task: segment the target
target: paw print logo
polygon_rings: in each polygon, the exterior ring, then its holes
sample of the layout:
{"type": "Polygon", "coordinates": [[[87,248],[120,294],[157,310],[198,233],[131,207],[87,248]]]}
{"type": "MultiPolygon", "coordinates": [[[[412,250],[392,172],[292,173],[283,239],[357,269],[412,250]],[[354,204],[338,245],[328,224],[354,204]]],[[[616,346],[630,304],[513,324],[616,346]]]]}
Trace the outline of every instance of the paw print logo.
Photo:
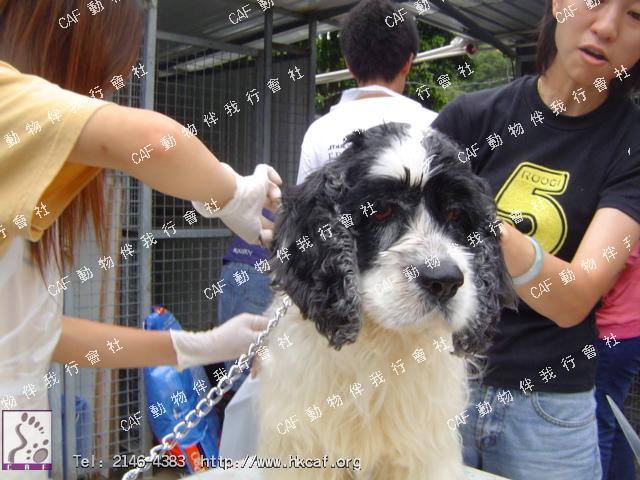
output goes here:
{"type": "Polygon", "coordinates": [[[18,410],[3,410],[2,415],[2,470],[51,470],[51,410],[36,410],[32,411],[18,410]]]}

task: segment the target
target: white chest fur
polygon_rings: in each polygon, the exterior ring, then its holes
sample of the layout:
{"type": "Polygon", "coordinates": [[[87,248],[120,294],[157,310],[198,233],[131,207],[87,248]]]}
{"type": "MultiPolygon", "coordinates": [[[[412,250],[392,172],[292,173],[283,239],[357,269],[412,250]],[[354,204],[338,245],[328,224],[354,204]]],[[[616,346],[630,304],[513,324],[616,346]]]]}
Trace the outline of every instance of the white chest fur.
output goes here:
{"type": "Polygon", "coordinates": [[[309,465],[324,463],[324,468],[273,470],[268,478],[377,479],[455,479],[463,477],[461,450],[458,434],[449,428],[447,420],[462,412],[466,405],[466,382],[464,361],[446,351],[439,351],[433,343],[441,338],[451,347],[451,336],[442,327],[419,331],[385,331],[365,317],[362,329],[356,342],[337,351],[329,347],[326,339],[317,332],[312,321],[303,319],[298,308],[293,305],[269,337],[269,360],[261,361],[260,428],[258,455],[263,458],[276,457],[288,465],[303,459],[309,465]],[[355,458],[359,460],[359,469],[354,469],[355,458]]]}

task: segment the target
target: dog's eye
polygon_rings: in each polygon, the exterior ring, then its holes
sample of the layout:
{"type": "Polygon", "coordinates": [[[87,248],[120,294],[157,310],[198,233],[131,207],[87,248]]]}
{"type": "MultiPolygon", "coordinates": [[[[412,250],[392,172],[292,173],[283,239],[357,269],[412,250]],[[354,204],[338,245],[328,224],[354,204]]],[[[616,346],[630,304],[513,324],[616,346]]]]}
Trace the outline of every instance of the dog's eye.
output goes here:
{"type": "Polygon", "coordinates": [[[388,206],[390,207],[387,207],[383,210],[374,214],[373,215],[375,219],[381,221],[386,219],[391,216],[394,212],[394,211],[393,207],[388,206]]]}
{"type": "Polygon", "coordinates": [[[453,208],[448,210],[447,215],[447,221],[450,222],[455,223],[459,221],[461,216],[461,210],[457,208],[453,208]]]}

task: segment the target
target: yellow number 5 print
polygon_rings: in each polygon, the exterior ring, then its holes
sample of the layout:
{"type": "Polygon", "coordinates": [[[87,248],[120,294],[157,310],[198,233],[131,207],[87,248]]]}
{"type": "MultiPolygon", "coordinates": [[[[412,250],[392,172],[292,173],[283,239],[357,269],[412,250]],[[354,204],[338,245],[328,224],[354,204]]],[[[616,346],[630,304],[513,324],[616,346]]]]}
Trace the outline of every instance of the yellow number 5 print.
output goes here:
{"type": "Polygon", "coordinates": [[[520,163],[504,184],[498,193],[495,200],[499,217],[515,225],[510,215],[516,212],[521,212],[523,218],[528,219],[531,225],[530,231],[524,233],[533,236],[545,251],[554,254],[563,246],[567,233],[567,222],[565,214],[561,206],[553,196],[559,196],[565,192],[570,177],[569,172],[549,169],[529,162],[520,163]]]}

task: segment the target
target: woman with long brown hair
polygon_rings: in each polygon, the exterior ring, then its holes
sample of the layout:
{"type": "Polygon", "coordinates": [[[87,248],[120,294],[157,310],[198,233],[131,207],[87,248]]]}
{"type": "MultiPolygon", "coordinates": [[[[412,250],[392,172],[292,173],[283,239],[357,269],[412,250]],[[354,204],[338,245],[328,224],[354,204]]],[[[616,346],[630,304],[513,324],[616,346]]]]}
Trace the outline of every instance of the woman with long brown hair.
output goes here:
{"type": "Polygon", "coordinates": [[[640,0],[607,0],[595,1],[547,0],[538,41],[538,75],[527,75],[504,86],[458,97],[442,111],[432,125],[457,140],[464,149],[459,158],[490,183],[499,215],[505,223],[501,247],[520,302],[518,313],[504,309],[482,379],[472,385],[471,398],[461,430],[465,464],[515,480],[531,478],[601,480],[594,388],[597,362],[594,307],[615,281],[640,234],[640,110],[628,97],[640,88],[640,0]]]}
{"type": "Polygon", "coordinates": [[[62,316],[62,295],[53,295],[46,287],[61,279],[63,267],[73,263],[73,248],[89,216],[93,221],[98,240],[104,240],[103,167],[121,171],[164,193],[192,201],[199,212],[205,210],[203,202],[215,200],[220,209],[213,214],[249,243],[270,242],[273,224],[262,217],[262,207],[275,211],[279,195],[280,176],[270,167],[260,164],[252,176],[242,177],[220,161],[195,137],[183,137],[181,124],[154,111],[125,107],[87,96],[99,89],[105,94],[115,89],[111,81],[119,76],[126,79],[137,58],[141,37],[141,8],[136,1],[102,2],[102,10],[94,14],[84,0],[0,0],[0,239],[0,398],[12,399],[6,404],[15,409],[47,409],[46,390],[42,381],[51,359],[61,363],[76,361],[79,366],[91,366],[86,352],[114,338],[133,347],[102,358],[99,367],[118,368],[173,364],[180,368],[238,357],[266,325],[266,318],[243,313],[221,327],[204,332],[151,332],[62,316]],[[156,145],[168,134],[179,140],[172,149],[155,148],[149,157],[135,163],[130,154],[147,145],[156,145]],[[24,385],[35,387],[25,394],[24,385]]]}

